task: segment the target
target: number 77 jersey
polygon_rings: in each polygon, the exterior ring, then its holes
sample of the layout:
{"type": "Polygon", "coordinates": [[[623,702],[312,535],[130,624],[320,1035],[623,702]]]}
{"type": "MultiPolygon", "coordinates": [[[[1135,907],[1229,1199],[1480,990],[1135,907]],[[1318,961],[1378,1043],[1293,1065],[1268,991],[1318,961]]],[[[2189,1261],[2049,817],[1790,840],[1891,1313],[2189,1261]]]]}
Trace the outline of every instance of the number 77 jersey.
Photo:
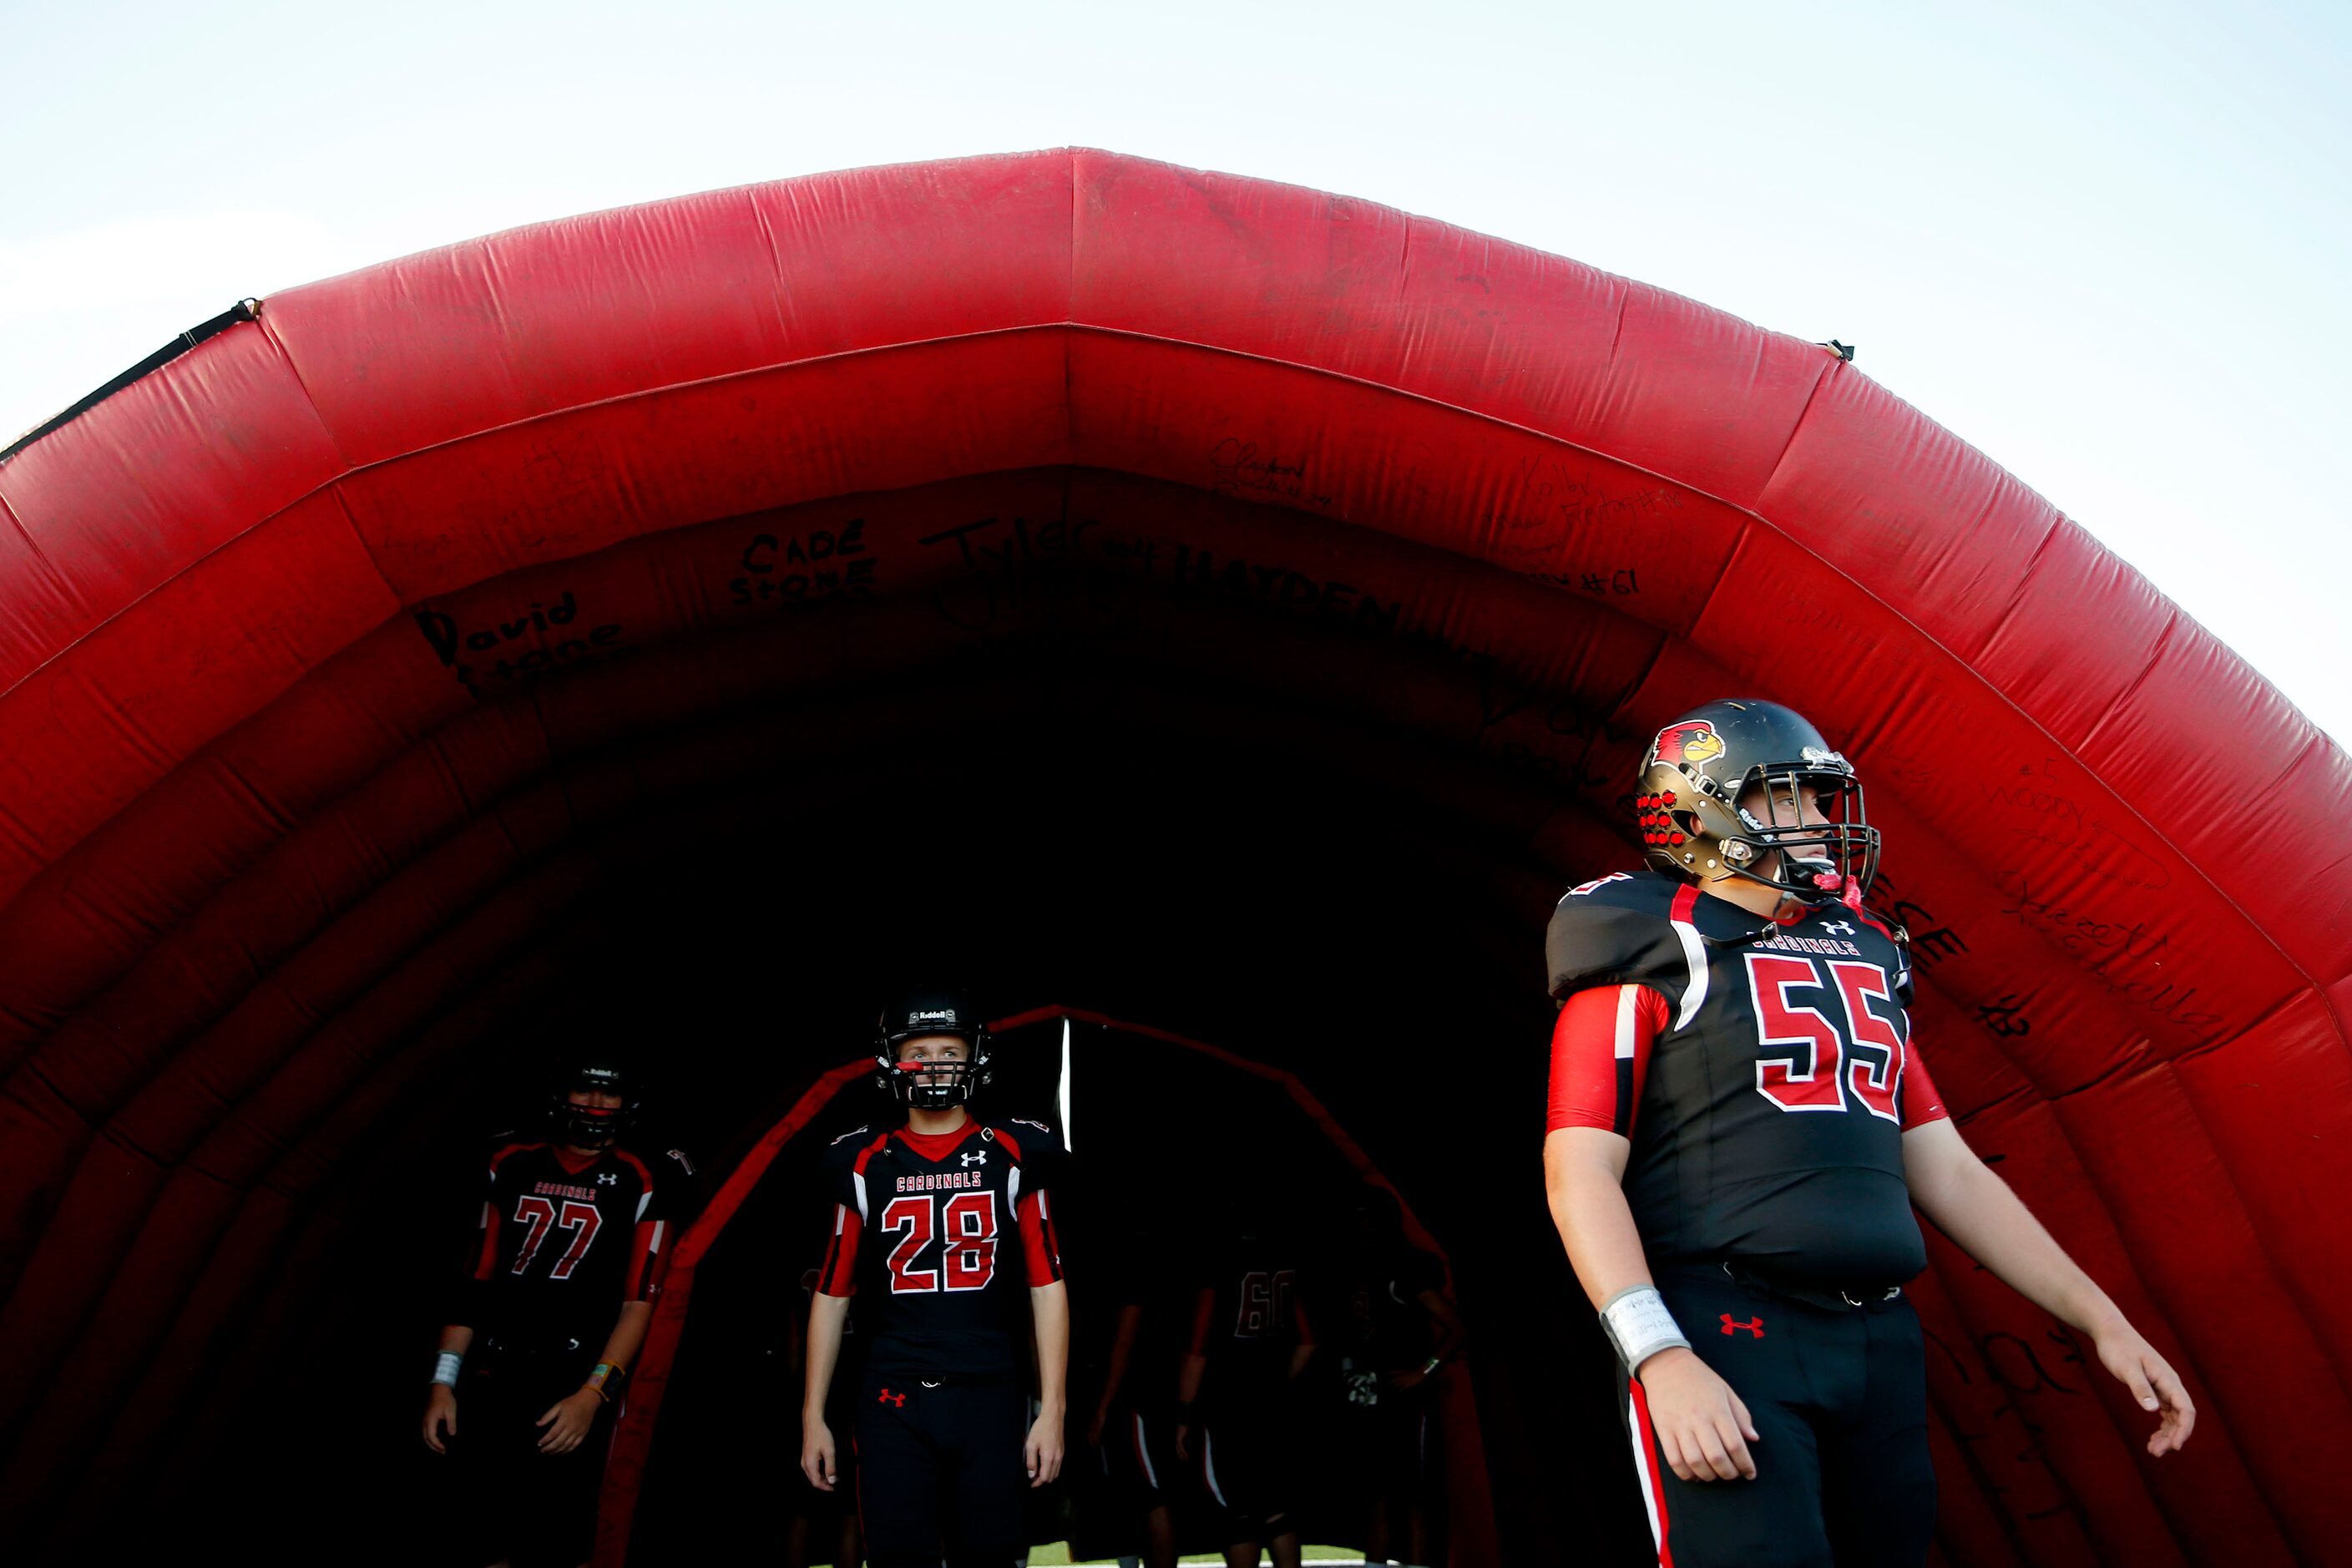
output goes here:
{"type": "Polygon", "coordinates": [[[1624,1184],[1629,1205],[1653,1264],[1740,1262],[1772,1277],[1833,1287],[1895,1285],[1921,1272],[1927,1258],[1904,1177],[1901,1132],[1946,1114],[1909,1035],[1909,955],[1886,929],[1864,913],[1836,904],[1780,925],[1669,878],[1648,872],[1613,875],[1570,890],[1555,910],[1546,941],[1551,994],[1563,1004],[1554,1032],[1548,1128],[1594,1127],[1625,1135],[1632,1144],[1624,1184]]]}

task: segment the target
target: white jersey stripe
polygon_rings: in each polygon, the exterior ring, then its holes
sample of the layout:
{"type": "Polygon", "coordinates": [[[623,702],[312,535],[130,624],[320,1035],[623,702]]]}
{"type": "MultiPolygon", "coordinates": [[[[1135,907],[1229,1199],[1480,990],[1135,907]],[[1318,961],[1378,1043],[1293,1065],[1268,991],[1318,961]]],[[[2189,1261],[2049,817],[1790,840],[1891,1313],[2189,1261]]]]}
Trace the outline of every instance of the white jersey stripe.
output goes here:
{"type": "Polygon", "coordinates": [[[1628,1425],[1634,1464],[1652,1536],[1659,1553],[1659,1562],[1664,1563],[1664,1545],[1648,1447],[1649,1439],[1639,1406],[1628,1391],[1628,1425]]]}
{"type": "Polygon", "coordinates": [[[1702,941],[1693,923],[1685,919],[1674,918],[1671,924],[1682,946],[1687,967],[1687,982],[1674,1026],[1677,1031],[1688,1026],[1706,999],[1707,989],[1707,963],[1702,941]]]}
{"type": "Polygon", "coordinates": [[[1619,985],[1614,1028],[1614,1057],[1621,1060],[1630,1060],[1634,1055],[1634,1051],[1640,986],[1631,984],[1619,985]]]}
{"type": "Polygon", "coordinates": [[[866,1181],[862,1172],[853,1172],[854,1192],[857,1209],[862,1222],[870,1223],[867,1194],[866,1181]]]}
{"type": "Polygon", "coordinates": [[[1220,1488],[1214,1473],[1212,1451],[1212,1436],[1205,1429],[1202,1438],[1202,1450],[1203,1477],[1212,1496],[1220,1507],[1230,1507],[1220,1488]]]}
{"type": "Polygon", "coordinates": [[[1136,1448],[1147,1482],[1155,1492],[1160,1488],[1151,1461],[1146,1430],[1142,1415],[1139,1411],[1133,1417],[1136,1448]]]}

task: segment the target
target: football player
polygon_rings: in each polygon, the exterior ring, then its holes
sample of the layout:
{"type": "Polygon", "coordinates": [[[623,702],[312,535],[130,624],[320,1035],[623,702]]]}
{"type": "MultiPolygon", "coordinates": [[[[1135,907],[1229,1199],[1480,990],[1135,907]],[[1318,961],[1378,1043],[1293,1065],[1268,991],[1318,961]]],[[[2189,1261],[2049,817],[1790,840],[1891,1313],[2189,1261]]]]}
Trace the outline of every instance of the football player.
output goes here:
{"type": "MultiPolygon", "coordinates": [[[[803,1476],[794,1475],[783,1500],[790,1518],[784,1540],[784,1568],[805,1568],[814,1561],[853,1565],[863,1559],[863,1542],[855,1506],[855,1449],[837,1455],[835,1489],[818,1492],[803,1476]]],[[[806,1322],[816,1296],[821,1269],[814,1264],[801,1272],[797,1289],[790,1295],[794,1309],[783,1329],[786,1339],[785,1371],[791,1382],[791,1398],[795,1404],[804,1398],[806,1322]]],[[[824,1410],[828,1427],[847,1425],[855,1415],[852,1403],[862,1371],[862,1341],[854,1314],[845,1319],[842,1346],[824,1410]]]]}
{"type": "Polygon", "coordinates": [[[877,1078],[907,1109],[906,1125],[877,1134],[863,1127],[836,1140],[826,1166],[835,1194],[832,1232],[809,1316],[801,1466],[813,1486],[830,1491],[840,1474],[825,1408],[852,1294],[863,1293],[871,1319],[866,1369],[854,1407],[860,1510],[873,1568],[1013,1563],[1022,1555],[1024,1489],[1046,1486],[1061,1468],[1069,1322],[1050,1193],[1063,1158],[1053,1131],[1039,1122],[975,1120],[966,1103],[990,1079],[989,1036],[977,1013],[954,994],[926,991],[903,997],[884,1012],[877,1050],[877,1078]],[[1041,1409],[1030,1421],[1025,1373],[1033,1329],[1041,1409]]]}
{"type": "Polygon", "coordinates": [[[1354,1235],[1340,1269],[1344,1308],[1339,1325],[1337,1350],[1351,1468],[1369,1483],[1371,1495],[1365,1537],[1366,1561],[1426,1564],[1444,1560],[1443,1489],[1438,1484],[1433,1381],[1459,1353],[1465,1335],[1460,1317],[1447,1293],[1444,1262],[1405,1239],[1398,1197],[1386,1186],[1366,1184],[1356,1197],[1354,1235]]]}
{"type": "Polygon", "coordinates": [[[2159,1457],[2187,1440],[2195,1414],[2178,1375],[1969,1147],[1946,1114],[1909,1033],[1911,968],[1903,935],[1864,904],[1881,849],[1853,769],[1801,715],[1771,702],[1726,700],[1700,707],[1662,730],[1648,751],[1633,800],[1650,870],[1599,878],[1561,898],[1546,941],[1551,994],[1558,1002],[1545,1156],[1549,1204],[1571,1263],[1620,1358],[1621,1403],[1662,1564],[1917,1564],[1926,1559],[1935,1520],[1919,1324],[1901,1289],[1927,1261],[1914,1205],[1990,1271],[2090,1340],[2100,1361],[2158,1421],[2147,1447],[2159,1457]]]}
{"type": "Polygon", "coordinates": [[[1185,1351],[1190,1300],[1181,1278],[1171,1278],[1168,1254],[1172,1238],[1160,1231],[1144,1231],[1129,1236],[1109,1285],[1116,1300],[1105,1378],[1087,1434],[1110,1493],[1142,1521],[1141,1568],[1172,1568],[1178,1558],[1169,1483],[1178,1472],[1171,1461],[1172,1415],[1180,1359],[1185,1351]]]}
{"type": "Polygon", "coordinates": [[[1192,1467],[1224,1539],[1223,1552],[1229,1568],[1255,1568],[1265,1548],[1276,1568],[1300,1568],[1301,1546],[1294,1516],[1297,1434],[1294,1386],[1317,1351],[1316,1340],[1298,1286],[1296,1242],[1235,1192],[1227,1200],[1235,1208],[1226,1245],[1195,1293],[1187,1350],[1179,1366],[1172,1447],[1179,1459],[1192,1467]]]}
{"type": "Polygon", "coordinates": [[[545,1135],[502,1140],[488,1161],[473,1265],[442,1338],[422,1426],[427,1447],[454,1457],[464,1473],[484,1563],[505,1556],[518,1568],[572,1568],[586,1560],[593,1545],[596,1489],[614,1405],[644,1336],[669,1257],[672,1189],[692,1172],[681,1152],[649,1161],[621,1145],[639,1110],[638,1088],[630,1070],[610,1054],[576,1059],[560,1072],[551,1094],[545,1135]]]}

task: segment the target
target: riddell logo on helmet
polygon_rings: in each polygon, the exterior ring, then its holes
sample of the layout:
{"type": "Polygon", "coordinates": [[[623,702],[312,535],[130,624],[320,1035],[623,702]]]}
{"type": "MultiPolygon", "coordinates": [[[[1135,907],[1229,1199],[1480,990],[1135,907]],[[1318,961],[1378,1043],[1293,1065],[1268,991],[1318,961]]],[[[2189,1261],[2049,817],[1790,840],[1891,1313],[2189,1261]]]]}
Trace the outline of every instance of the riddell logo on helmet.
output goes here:
{"type": "Polygon", "coordinates": [[[1694,721],[1670,726],[1659,733],[1654,746],[1654,760],[1658,763],[1701,765],[1722,755],[1726,745],[1708,721],[1694,721]]]}
{"type": "Polygon", "coordinates": [[[957,1020],[954,1009],[912,1012],[908,1018],[909,1026],[931,1023],[955,1024],[957,1020]]]}

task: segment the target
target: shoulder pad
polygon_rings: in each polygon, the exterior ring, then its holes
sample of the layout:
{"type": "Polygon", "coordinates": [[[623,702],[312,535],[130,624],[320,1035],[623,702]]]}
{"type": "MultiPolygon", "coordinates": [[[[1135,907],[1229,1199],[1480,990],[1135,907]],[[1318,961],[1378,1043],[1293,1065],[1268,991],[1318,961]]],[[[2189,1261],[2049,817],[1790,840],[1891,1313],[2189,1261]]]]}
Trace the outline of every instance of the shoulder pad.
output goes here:
{"type": "Polygon", "coordinates": [[[1579,991],[1607,984],[1648,984],[1678,1004],[1690,977],[1690,950],[1677,931],[1671,914],[1683,884],[1652,872],[1614,874],[1570,889],[1557,904],[1546,934],[1546,955],[1549,995],[1562,1000],[1579,991]]]}
{"type": "Polygon", "coordinates": [[[846,1173],[854,1163],[858,1154],[875,1137],[874,1128],[869,1124],[856,1127],[832,1139],[822,1153],[820,1163],[825,1170],[846,1173]]]}
{"type": "Polygon", "coordinates": [[[1044,1154],[1049,1157],[1063,1152],[1059,1136],[1048,1124],[1024,1118],[1008,1118],[984,1125],[983,1135],[993,1136],[1000,1132],[1009,1136],[1020,1149],[1024,1160],[1031,1160],[1044,1154]]]}

